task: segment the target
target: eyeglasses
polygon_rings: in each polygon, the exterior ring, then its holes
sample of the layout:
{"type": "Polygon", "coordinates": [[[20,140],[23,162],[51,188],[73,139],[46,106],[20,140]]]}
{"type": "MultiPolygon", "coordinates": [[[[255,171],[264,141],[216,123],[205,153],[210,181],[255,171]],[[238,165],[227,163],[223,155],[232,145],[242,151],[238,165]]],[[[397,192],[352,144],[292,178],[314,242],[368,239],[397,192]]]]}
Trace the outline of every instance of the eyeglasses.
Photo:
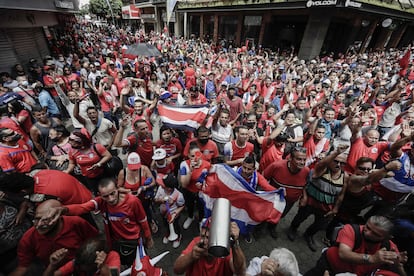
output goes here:
{"type": "Polygon", "coordinates": [[[118,190],[115,190],[107,194],[103,195],[100,196],[103,198],[105,199],[110,197],[108,196],[112,196],[116,195],[116,194],[118,190]]]}
{"type": "Polygon", "coordinates": [[[342,166],[347,164],[345,163],[347,162],[343,162],[338,160],[333,160],[333,161],[342,166]]]}
{"type": "Polygon", "coordinates": [[[372,169],[373,168],[362,167],[358,166],[358,169],[362,171],[370,172],[372,169]]]}

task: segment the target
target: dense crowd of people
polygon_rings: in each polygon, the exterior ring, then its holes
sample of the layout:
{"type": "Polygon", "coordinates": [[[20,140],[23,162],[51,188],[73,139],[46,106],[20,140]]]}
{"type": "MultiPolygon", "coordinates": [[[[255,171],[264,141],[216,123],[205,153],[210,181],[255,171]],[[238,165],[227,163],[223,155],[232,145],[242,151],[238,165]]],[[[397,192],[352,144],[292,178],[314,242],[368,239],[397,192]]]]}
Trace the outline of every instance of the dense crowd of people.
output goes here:
{"type": "MultiPolygon", "coordinates": [[[[220,162],[233,168],[254,190],[267,191],[284,188],[286,205],[281,220],[297,204],[299,208],[290,225],[287,235],[292,242],[296,239],[302,222],[312,215],[315,219],[303,234],[310,251],[317,251],[314,239],[316,232],[324,231],[327,247],[315,266],[303,275],[331,275],[348,272],[358,275],[414,275],[414,244],[411,238],[414,233],[413,201],[414,171],[414,67],[409,48],[363,53],[329,54],[306,61],[300,59],[291,51],[276,52],[251,45],[238,48],[228,44],[172,37],[166,32],[159,34],[80,24],[75,24],[73,31],[76,35],[63,37],[51,56],[14,66],[11,71],[0,74],[0,237],[1,273],[14,275],[116,275],[134,263],[137,244],[142,243],[147,249],[154,246],[153,236],[163,223],[162,243],[178,248],[192,223],[200,223],[200,232],[182,252],[173,266],[174,273],[192,275],[299,275],[298,260],[288,248],[276,248],[268,255],[246,260],[238,239],[246,239],[246,246],[254,246],[254,229],[242,236],[236,223],[232,222],[230,229],[232,239],[230,256],[216,259],[207,252],[211,218],[204,218],[204,208],[199,199],[207,173],[220,162]],[[161,104],[178,107],[209,105],[209,114],[194,132],[162,123],[157,107],[161,104]],[[137,42],[153,44],[161,54],[154,56],[134,56],[125,49],[137,42]],[[104,230],[96,222],[98,213],[103,217],[104,230]]],[[[271,238],[277,239],[281,234],[276,225],[263,223],[259,228],[266,224],[271,238]]]]}

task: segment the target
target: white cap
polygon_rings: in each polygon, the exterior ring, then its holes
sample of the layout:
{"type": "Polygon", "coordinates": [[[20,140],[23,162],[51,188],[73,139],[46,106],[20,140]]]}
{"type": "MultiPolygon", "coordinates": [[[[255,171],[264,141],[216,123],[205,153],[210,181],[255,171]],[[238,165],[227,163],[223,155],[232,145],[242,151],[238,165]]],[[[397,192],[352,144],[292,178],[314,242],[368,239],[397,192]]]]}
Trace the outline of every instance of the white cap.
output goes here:
{"type": "Polygon", "coordinates": [[[325,84],[331,85],[331,81],[328,79],[326,79],[322,82],[325,84]]]}
{"type": "Polygon", "coordinates": [[[165,149],[161,148],[159,148],[155,150],[153,155],[152,158],[154,160],[161,160],[165,158],[166,158],[167,153],[166,153],[165,149]]]}
{"type": "Polygon", "coordinates": [[[138,170],[141,166],[140,156],[135,152],[131,152],[128,156],[127,161],[127,166],[129,170],[138,170]]]}

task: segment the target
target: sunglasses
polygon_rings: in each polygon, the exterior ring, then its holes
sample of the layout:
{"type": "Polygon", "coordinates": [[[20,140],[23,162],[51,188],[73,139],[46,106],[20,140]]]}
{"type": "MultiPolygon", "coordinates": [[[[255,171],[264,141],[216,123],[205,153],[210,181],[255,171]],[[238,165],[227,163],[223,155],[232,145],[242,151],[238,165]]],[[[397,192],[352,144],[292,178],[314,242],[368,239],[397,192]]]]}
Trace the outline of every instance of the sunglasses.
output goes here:
{"type": "Polygon", "coordinates": [[[362,167],[358,167],[359,170],[369,172],[373,169],[372,168],[362,167]]]}

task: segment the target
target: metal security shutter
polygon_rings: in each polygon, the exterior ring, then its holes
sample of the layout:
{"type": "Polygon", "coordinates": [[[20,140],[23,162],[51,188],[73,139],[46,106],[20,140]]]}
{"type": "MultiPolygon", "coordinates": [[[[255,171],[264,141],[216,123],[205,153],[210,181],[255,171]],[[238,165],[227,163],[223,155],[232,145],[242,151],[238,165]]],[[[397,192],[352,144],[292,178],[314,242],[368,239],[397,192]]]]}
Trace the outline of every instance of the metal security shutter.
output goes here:
{"type": "Polygon", "coordinates": [[[36,43],[36,46],[42,58],[50,54],[49,48],[48,45],[44,32],[42,28],[36,28],[32,30],[34,31],[33,32],[36,43]]]}
{"type": "Polygon", "coordinates": [[[9,72],[11,71],[11,67],[15,65],[18,61],[13,50],[13,46],[11,40],[9,40],[4,29],[0,29],[0,72],[6,71],[9,72]]]}
{"type": "Polygon", "coordinates": [[[12,42],[15,51],[18,59],[21,64],[26,65],[32,57],[41,62],[45,55],[49,54],[49,50],[46,42],[46,38],[44,37],[42,28],[25,28],[23,29],[9,29],[6,31],[8,36],[12,42]]]}

